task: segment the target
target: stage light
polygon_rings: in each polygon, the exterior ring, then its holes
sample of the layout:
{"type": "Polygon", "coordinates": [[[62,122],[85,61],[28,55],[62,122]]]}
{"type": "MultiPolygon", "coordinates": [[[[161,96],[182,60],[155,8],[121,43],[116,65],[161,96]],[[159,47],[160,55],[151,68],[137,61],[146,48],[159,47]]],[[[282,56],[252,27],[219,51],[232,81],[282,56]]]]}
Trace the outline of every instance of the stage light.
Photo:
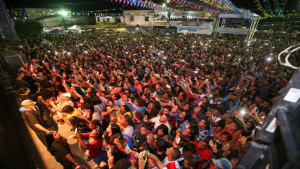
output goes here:
{"type": "Polygon", "coordinates": [[[269,56],[266,60],[266,61],[271,62],[272,60],[271,56],[270,58],[269,56]]]}
{"type": "Polygon", "coordinates": [[[68,14],[68,12],[63,10],[60,12],[62,16],[67,16],[68,14]]]}

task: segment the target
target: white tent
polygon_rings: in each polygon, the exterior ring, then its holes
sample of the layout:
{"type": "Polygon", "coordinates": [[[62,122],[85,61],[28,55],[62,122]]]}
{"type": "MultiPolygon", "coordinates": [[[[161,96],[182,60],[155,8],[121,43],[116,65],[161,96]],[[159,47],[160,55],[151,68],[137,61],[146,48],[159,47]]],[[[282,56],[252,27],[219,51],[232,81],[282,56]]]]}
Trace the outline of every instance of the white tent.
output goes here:
{"type": "Polygon", "coordinates": [[[75,32],[75,30],[80,33],[81,33],[81,27],[78,25],[74,25],[71,27],[67,29],[70,30],[74,30],[75,32]]]}

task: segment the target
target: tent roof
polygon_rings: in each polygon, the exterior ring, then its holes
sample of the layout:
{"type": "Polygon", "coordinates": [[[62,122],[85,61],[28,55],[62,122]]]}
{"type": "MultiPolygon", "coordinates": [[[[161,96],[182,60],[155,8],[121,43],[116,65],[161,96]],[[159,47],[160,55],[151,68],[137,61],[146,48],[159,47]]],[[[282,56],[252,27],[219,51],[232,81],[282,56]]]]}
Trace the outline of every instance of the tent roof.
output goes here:
{"type": "Polygon", "coordinates": [[[80,29],[82,28],[78,25],[74,25],[71,27],[67,29],[80,29]]]}

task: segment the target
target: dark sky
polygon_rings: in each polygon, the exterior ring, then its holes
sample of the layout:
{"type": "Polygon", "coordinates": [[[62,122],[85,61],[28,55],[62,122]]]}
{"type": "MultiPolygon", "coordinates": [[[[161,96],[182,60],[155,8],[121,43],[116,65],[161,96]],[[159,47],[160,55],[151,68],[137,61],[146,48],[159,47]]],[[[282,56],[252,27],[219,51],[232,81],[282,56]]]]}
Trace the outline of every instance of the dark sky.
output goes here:
{"type": "MultiPolygon", "coordinates": [[[[26,0],[4,0],[5,3],[7,7],[8,8],[12,7],[13,8],[65,8],[73,10],[90,10],[105,9],[118,8],[122,8],[122,5],[119,4],[115,2],[115,0],[113,2],[106,0],[26,0]]],[[[255,9],[255,4],[254,6],[253,0],[232,0],[233,3],[238,7],[240,7],[248,9],[255,9]]],[[[300,0],[287,0],[287,4],[285,9],[294,10],[300,10],[300,0]]],[[[154,0],[152,1],[160,4],[164,3],[164,0],[154,0]]],[[[195,2],[199,2],[199,0],[189,0],[195,2]]],[[[130,9],[130,7],[125,7],[125,9],[130,9]]],[[[268,0],[272,2],[276,0],[268,0]]]]}

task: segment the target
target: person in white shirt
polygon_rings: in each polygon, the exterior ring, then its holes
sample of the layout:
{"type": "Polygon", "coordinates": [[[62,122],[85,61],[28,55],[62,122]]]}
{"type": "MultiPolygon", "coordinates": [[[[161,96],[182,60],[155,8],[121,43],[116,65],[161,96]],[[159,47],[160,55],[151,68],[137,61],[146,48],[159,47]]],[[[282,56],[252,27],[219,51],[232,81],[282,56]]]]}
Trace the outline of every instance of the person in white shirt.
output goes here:
{"type": "Polygon", "coordinates": [[[168,128],[168,130],[169,134],[171,130],[171,126],[168,120],[170,119],[170,115],[168,114],[163,114],[163,115],[156,117],[153,118],[148,121],[156,124],[154,124],[154,129],[156,130],[158,126],[160,126],[162,124],[166,125],[168,128]]]}
{"type": "Polygon", "coordinates": [[[209,123],[210,121],[210,128],[209,135],[212,136],[213,128],[214,130],[215,126],[217,126],[217,122],[221,120],[221,113],[223,114],[222,110],[217,107],[217,105],[211,107],[213,108],[208,112],[207,112],[209,123]]]}

